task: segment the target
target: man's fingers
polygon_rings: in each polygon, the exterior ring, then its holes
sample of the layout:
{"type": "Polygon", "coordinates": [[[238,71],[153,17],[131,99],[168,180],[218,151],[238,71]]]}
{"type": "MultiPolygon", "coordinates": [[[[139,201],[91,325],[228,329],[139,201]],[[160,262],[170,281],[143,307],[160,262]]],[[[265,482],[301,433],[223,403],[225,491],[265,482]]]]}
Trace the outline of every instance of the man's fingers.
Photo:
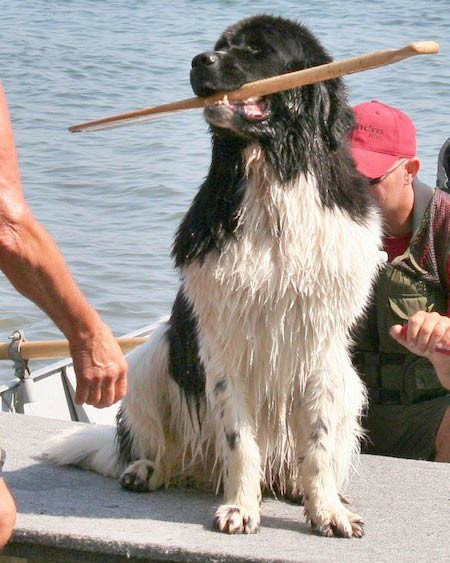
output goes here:
{"type": "Polygon", "coordinates": [[[421,330],[426,319],[426,314],[424,311],[420,311],[415,314],[408,320],[406,333],[407,339],[407,346],[412,349],[417,347],[419,342],[419,334],[421,330]]]}
{"type": "Polygon", "coordinates": [[[75,399],[75,403],[80,405],[87,402],[89,395],[89,386],[87,383],[81,382],[78,379],[77,381],[75,399]]]}
{"type": "Polygon", "coordinates": [[[90,382],[89,389],[89,394],[86,403],[93,406],[97,406],[101,402],[102,396],[102,384],[101,380],[96,379],[90,382]]]}
{"type": "Polygon", "coordinates": [[[120,400],[126,395],[128,386],[127,383],[127,373],[125,370],[120,377],[116,380],[115,387],[115,401],[120,400]]]}
{"type": "Polygon", "coordinates": [[[124,397],[127,390],[127,371],[128,367],[126,363],[118,368],[119,374],[118,376],[110,377],[104,377],[102,381],[101,394],[101,398],[95,406],[98,408],[102,408],[110,406],[124,397]]]}
{"type": "Polygon", "coordinates": [[[401,344],[406,347],[414,353],[427,357],[437,351],[443,342],[447,343],[450,339],[450,319],[434,312],[428,313],[421,311],[412,316],[405,326],[395,325],[390,329],[391,336],[401,344]]]}
{"type": "Polygon", "coordinates": [[[107,347],[99,345],[95,346],[90,340],[88,348],[72,348],[73,364],[77,379],[76,403],[80,404],[85,403],[98,408],[108,407],[119,400],[125,395],[127,388],[127,378],[128,364],[114,338],[107,347]]]}
{"type": "Polygon", "coordinates": [[[81,404],[85,403],[90,405],[95,406],[101,401],[102,393],[102,379],[97,377],[83,378],[77,377],[77,383],[76,388],[75,401],[77,404],[81,404]]]}
{"type": "Polygon", "coordinates": [[[448,326],[449,325],[441,321],[438,321],[434,326],[431,334],[429,340],[427,349],[428,355],[436,351],[436,347],[438,343],[442,341],[446,334],[448,326]]]}
{"type": "Polygon", "coordinates": [[[77,389],[75,399],[75,403],[80,404],[85,403],[93,406],[97,408],[104,408],[110,406],[124,397],[127,390],[127,383],[126,370],[121,370],[119,376],[101,373],[91,379],[80,379],[77,383],[77,389]]]}
{"type": "Polygon", "coordinates": [[[407,334],[406,335],[407,329],[406,325],[403,326],[399,325],[393,325],[390,330],[390,335],[396,340],[400,343],[403,344],[406,342],[407,334]]]}
{"type": "Polygon", "coordinates": [[[100,408],[104,408],[109,406],[116,402],[115,380],[109,377],[103,379],[100,387],[101,394],[98,401],[96,403],[92,403],[94,407],[100,408]]]}
{"type": "Polygon", "coordinates": [[[436,344],[443,336],[446,330],[446,327],[443,321],[443,317],[437,313],[433,312],[428,314],[424,313],[414,315],[409,324],[412,324],[412,328],[416,335],[416,343],[415,341],[416,352],[426,356],[433,352],[436,344]]]}

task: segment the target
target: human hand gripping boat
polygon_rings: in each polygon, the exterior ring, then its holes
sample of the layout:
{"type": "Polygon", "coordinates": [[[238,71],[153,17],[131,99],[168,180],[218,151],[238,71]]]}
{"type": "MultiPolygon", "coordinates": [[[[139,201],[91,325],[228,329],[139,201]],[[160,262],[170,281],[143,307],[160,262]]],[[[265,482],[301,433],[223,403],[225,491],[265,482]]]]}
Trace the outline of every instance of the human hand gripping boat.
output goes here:
{"type": "MultiPolygon", "coordinates": [[[[22,331],[16,330],[9,336],[10,342],[0,344],[0,360],[9,360],[13,362],[14,377],[0,386],[1,411],[5,412],[18,413],[36,416],[102,424],[114,424],[118,403],[104,409],[98,409],[86,404],[80,405],[75,403],[76,379],[71,359],[64,359],[48,365],[35,371],[30,371],[29,360],[42,360],[69,357],[68,341],[64,340],[52,341],[40,341],[30,342],[26,340],[22,331]]],[[[146,341],[155,324],[151,324],[129,333],[117,340],[123,351],[127,352],[146,341]]]]}

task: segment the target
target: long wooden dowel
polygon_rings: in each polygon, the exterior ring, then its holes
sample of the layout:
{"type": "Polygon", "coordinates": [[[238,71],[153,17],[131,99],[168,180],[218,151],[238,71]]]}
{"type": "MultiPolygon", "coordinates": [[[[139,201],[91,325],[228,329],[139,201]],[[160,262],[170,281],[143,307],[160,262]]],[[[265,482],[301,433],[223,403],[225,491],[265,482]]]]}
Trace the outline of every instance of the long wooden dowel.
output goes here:
{"type": "MultiPolygon", "coordinates": [[[[22,342],[20,349],[23,359],[51,359],[69,357],[70,355],[69,345],[67,340],[57,340],[55,341],[26,341],[22,342]]],[[[139,345],[144,343],[147,339],[146,337],[123,337],[116,339],[123,352],[127,352],[139,345]]],[[[0,360],[5,360],[10,359],[8,352],[9,343],[2,343],[0,346],[0,360]]]]}
{"type": "MultiPolygon", "coordinates": [[[[262,96],[293,88],[310,84],[395,63],[412,56],[423,54],[434,54],[439,52],[439,44],[433,41],[421,41],[412,43],[402,48],[377,51],[338,61],[249,83],[236,90],[226,93],[229,100],[240,100],[252,97],[262,96]]],[[[150,120],[157,116],[163,117],[172,113],[185,110],[206,107],[224,98],[225,92],[204,98],[196,97],[116,115],[90,121],[69,127],[70,132],[88,132],[104,130],[150,120]]]]}

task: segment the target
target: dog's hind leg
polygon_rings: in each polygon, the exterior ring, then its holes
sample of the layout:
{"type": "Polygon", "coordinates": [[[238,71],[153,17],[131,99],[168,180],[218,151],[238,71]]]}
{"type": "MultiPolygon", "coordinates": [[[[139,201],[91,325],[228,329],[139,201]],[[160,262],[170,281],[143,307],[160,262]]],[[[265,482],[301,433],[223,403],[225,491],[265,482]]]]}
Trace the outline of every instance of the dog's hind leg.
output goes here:
{"type": "Polygon", "coordinates": [[[359,516],[351,513],[342,503],[338,488],[346,477],[351,456],[359,447],[357,418],[364,399],[362,388],[358,382],[350,379],[358,379],[348,362],[333,363],[344,368],[338,373],[335,368],[322,369],[310,374],[305,391],[304,399],[298,412],[298,420],[299,430],[302,437],[297,455],[301,463],[299,475],[299,488],[303,488],[303,498],[306,517],[310,520],[313,530],[324,536],[359,537],[363,536],[363,522],[359,516]]]}
{"type": "Polygon", "coordinates": [[[232,534],[237,533],[256,533],[259,527],[260,517],[261,489],[260,484],[261,480],[260,453],[255,439],[253,424],[247,410],[245,397],[243,391],[236,382],[219,375],[220,376],[207,378],[207,398],[211,409],[214,414],[217,431],[217,445],[222,464],[222,473],[224,489],[224,503],[217,509],[215,517],[215,526],[219,531],[232,534]]]}
{"type": "Polygon", "coordinates": [[[161,464],[158,460],[158,445],[157,440],[151,439],[146,434],[146,428],[141,428],[138,432],[135,428],[127,419],[127,411],[123,408],[120,409],[118,417],[117,435],[119,452],[124,469],[119,480],[121,486],[125,489],[137,492],[144,492],[153,491],[159,488],[164,482],[164,474],[161,468],[161,464]]]}
{"type": "Polygon", "coordinates": [[[169,422],[167,405],[171,400],[171,387],[176,386],[168,374],[168,363],[167,322],[154,329],[148,342],[138,348],[128,356],[129,370],[129,390],[121,406],[117,419],[117,442],[119,458],[124,469],[120,478],[120,483],[123,488],[139,492],[152,491],[160,487],[166,479],[164,459],[167,448],[166,428],[169,422]]]}

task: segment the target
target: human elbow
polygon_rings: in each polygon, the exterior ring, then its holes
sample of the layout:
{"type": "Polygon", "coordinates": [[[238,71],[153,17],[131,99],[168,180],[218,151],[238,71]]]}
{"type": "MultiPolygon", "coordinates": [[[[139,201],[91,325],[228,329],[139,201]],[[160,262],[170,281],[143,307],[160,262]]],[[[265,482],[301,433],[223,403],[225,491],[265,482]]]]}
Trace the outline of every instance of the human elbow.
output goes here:
{"type": "Polygon", "coordinates": [[[16,255],[22,253],[23,245],[30,227],[34,220],[33,215],[25,203],[20,202],[10,205],[2,205],[0,201],[0,265],[2,260],[12,254],[16,255]]]}

